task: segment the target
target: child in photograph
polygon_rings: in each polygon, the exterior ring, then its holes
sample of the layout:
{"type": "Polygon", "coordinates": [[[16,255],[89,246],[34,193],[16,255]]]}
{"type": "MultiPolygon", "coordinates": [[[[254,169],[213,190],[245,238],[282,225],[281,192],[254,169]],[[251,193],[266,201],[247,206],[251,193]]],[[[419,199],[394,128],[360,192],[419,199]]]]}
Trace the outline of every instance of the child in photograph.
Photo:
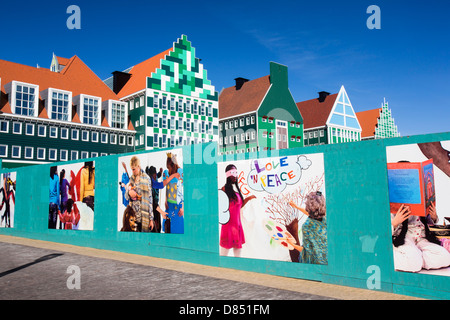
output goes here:
{"type": "Polygon", "coordinates": [[[136,213],[133,208],[129,205],[128,205],[125,210],[123,216],[123,220],[122,224],[123,226],[120,231],[129,232],[136,232],[137,230],[136,217],[136,213]]]}
{"type": "Polygon", "coordinates": [[[66,203],[65,209],[63,214],[60,213],[62,212],[58,212],[59,217],[60,221],[64,226],[65,231],[66,230],[70,230],[74,229],[74,226],[77,225],[80,219],[80,214],[75,210],[74,203],[72,199],[68,199],[66,203]]]}
{"type": "Polygon", "coordinates": [[[437,220],[437,215],[435,207],[433,204],[429,207],[426,217],[412,216],[409,206],[402,204],[395,214],[391,213],[391,218],[394,252],[394,261],[395,269],[401,271],[418,272],[424,269],[438,269],[450,266],[450,254],[445,248],[441,246],[440,241],[432,233],[429,229],[429,225],[434,224],[437,220]]]}
{"type": "Polygon", "coordinates": [[[232,163],[225,168],[226,176],[226,184],[221,188],[226,194],[229,200],[229,208],[230,216],[229,221],[221,226],[220,239],[220,254],[226,257],[232,248],[235,257],[239,257],[241,254],[242,246],[245,242],[245,237],[241,219],[241,210],[249,200],[257,198],[253,195],[244,199],[239,187],[237,178],[238,174],[237,168],[232,163]]]}

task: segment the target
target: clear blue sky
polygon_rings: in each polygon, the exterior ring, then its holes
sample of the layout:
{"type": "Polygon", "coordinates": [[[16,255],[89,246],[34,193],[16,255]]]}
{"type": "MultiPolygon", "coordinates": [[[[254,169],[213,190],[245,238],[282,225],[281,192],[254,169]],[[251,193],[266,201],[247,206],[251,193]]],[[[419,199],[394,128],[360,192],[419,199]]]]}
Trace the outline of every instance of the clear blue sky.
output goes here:
{"type": "Polygon", "coordinates": [[[208,73],[208,77],[219,92],[222,88],[232,86],[236,77],[253,79],[269,74],[269,61],[281,63],[289,67],[289,86],[296,102],[316,98],[318,90],[336,93],[344,84],[356,112],[380,107],[384,97],[388,101],[401,135],[411,135],[450,131],[450,100],[447,96],[450,89],[450,2],[442,0],[415,1],[394,0],[324,1],[283,0],[173,1],[101,0],[39,1],[11,2],[2,0],[0,7],[0,29],[3,35],[0,50],[0,59],[49,68],[52,54],[65,57],[77,55],[102,79],[108,78],[114,70],[123,70],[167,49],[183,34],[187,35],[208,73]],[[81,8],[81,30],[69,30],[65,24],[70,15],[65,11],[73,3],[81,8]],[[381,30],[369,30],[365,24],[370,15],[365,12],[370,5],[378,5],[381,10],[381,30]]]}

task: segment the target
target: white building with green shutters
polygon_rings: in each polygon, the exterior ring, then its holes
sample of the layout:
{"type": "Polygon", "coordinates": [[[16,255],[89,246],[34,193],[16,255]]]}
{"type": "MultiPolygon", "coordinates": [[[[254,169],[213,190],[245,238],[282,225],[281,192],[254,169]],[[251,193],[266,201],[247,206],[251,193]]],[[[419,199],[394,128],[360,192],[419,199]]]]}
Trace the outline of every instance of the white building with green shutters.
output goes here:
{"type": "Polygon", "coordinates": [[[149,150],[214,141],[218,141],[218,94],[211,82],[207,77],[207,72],[196,56],[196,50],[183,34],[174,44],[172,48],[165,51],[122,72],[113,72],[113,76],[105,81],[122,100],[128,104],[128,113],[131,118],[131,122],[136,132],[135,143],[136,150],[149,150]]]}

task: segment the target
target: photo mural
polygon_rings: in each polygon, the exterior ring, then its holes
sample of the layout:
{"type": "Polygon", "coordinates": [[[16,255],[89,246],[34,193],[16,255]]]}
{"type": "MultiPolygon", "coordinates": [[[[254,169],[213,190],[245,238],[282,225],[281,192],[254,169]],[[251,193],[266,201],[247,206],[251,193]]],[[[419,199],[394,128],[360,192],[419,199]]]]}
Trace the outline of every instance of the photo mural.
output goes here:
{"type": "Polygon", "coordinates": [[[48,228],[53,229],[78,230],[93,230],[94,218],[95,179],[95,161],[88,161],[88,162],[54,166],[50,168],[49,199],[48,228]]]}
{"type": "Polygon", "coordinates": [[[10,173],[6,173],[0,174],[0,210],[0,227],[5,228],[14,228],[15,199],[16,187],[16,175],[15,171],[10,173]]]}
{"type": "Polygon", "coordinates": [[[184,205],[183,182],[183,164],[182,149],[174,149],[169,152],[156,152],[119,157],[118,188],[118,230],[125,232],[144,232],[184,234],[184,205]]]}
{"type": "Polygon", "coordinates": [[[287,261],[317,264],[328,264],[326,201],[324,162],[323,153],[313,154],[233,161],[218,164],[218,169],[220,248],[220,256],[226,256],[287,261]]]}
{"type": "Polygon", "coordinates": [[[400,271],[450,276],[450,141],[438,141],[434,142],[403,145],[387,147],[387,167],[394,261],[395,270],[400,271]]]}

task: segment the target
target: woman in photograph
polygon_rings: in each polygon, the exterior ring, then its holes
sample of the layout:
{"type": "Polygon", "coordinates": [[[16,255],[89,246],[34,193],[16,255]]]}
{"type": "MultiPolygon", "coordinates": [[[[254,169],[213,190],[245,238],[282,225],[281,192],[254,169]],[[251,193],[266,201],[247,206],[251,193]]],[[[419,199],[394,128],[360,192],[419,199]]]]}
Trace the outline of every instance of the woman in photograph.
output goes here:
{"type": "Polygon", "coordinates": [[[94,211],[94,207],[95,185],[95,170],[93,161],[88,161],[90,162],[85,162],[85,165],[81,172],[80,183],[80,200],[84,203],[94,211]]]}
{"type": "Polygon", "coordinates": [[[327,235],[326,212],[326,202],[322,192],[318,191],[316,192],[311,192],[306,196],[305,209],[298,206],[293,202],[288,202],[291,206],[299,210],[309,217],[302,226],[302,245],[296,244],[294,239],[287,240],[294,248],[300,252],[299,262],[315,264],[328,264],[327,255],[328,250],[327,245],[327,235]]]}
{"type": "MultiPolygon", "coordinates": [[[[65,171],[63,168],[60,173],[60,193],[61,197],[60,204],[60,210],[61,212],[65,212],[67,204],[69,192],[70,190],[70,185],[68,181],[65,177],[65,171]]],[[[61,225],[60,228],[62,227],[61,225]]]]}
{"type": "Polygon", "coordinates": [[[235,257],[239,257],[241,254],[242,246],[245,242],[245,237],[241,219],[241,210],[249,200],[257,198],[253,195],[244,199],[238,184],[238,172],[236,166],[230,164],[225,168],[226,176],[226,184],[222,187],[222,191],[224,191],[228,198],[229,202],[229,211],[230,215],[229,220],[227,223],[221,225],[220,240],[220,254],[226,257],[232,248],[235,257]]]}
{"type": "Polygon", "coordinates": [[[54,166],[50,168],[50,174],[49,197],[49,206],[48,229],[56,229],[57,223],[58,214],[60,202],[60,183],[57,172],[57,168],[58,167],[54,166]]]}
{"type": "Polygon", "coordinates": [[[129,186],[126,188],[125,197],[129,202],[129,206],[131,206],[135,212],[136,216],[137,230],[139,232],[149,232],[154,228],[153,207],[153,202],[150,177],[141,168],[140,161],[137,156],[133,156],[130,161],[130,165],[132,172],[130,179],[129,186]]]}
{"type": "MultiPolygon", "coordinates": [[[[169,178],[163,177],[166,179],[171,179],[166,186],[166,199],[167,217],[170,221],[170,233],[184,234],[184,214],[183,201],[181,198],[181,194],[178,193],[178,189],[182,188],[183,178],[183,169],[179,166],[176,155],[171,153],[167,153],[167,157],[166,164],[168,171],[169,178]],[[172,176],[178,172],[180,179],[179,179],[172,176]]],[[[167,219],[163,219],[163,224],[162,224],[164,232],[168,232],[167,228],[167,219]]]]}

